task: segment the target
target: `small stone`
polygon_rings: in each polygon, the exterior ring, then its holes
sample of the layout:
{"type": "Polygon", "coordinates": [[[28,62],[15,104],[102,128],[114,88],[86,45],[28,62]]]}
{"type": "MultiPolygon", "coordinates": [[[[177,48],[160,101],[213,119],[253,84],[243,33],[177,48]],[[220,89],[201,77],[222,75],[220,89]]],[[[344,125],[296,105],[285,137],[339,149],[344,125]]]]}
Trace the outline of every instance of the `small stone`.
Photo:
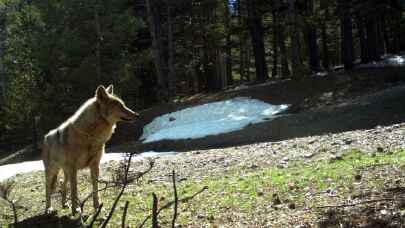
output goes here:
{"type": "Polygon", "coordinates": [[[288,204],[288,208],[292,210],[294,210],[296,207],[294,203],[292,202],[288,204]]]}
{"type": "Polygon", "coordinates": [[[294,182],[289,182],[288,184],[288,188],[290,191],[296,189],[296,186],[294,182]]]}
{"type": "Polygon", "coordinates": [[[308,158],[307,159],[311,158],[316,154],[312,153],[306,153],[308,154],[304,154],[304,158],[308,158]]]}
{"type": "Polygon", "coordinates": [[[277,205],[281,204],[281,201],[279,197],[275,192],[273,195],[273,201],[272,199],[273,205],[277,205]]]}
{"type": "Polygon", "coordinates": [[[343,156],[340,154],[335,154],[337,155],[332,155],[329,160],[331,162],[338,161],[339,160],[343,160],[343,156]]]}
{"type": "Polygon", "coordinates": [[[175,121],[176,119],[177,118],[171,117],[169,117],[169,122],[175,121]]]}

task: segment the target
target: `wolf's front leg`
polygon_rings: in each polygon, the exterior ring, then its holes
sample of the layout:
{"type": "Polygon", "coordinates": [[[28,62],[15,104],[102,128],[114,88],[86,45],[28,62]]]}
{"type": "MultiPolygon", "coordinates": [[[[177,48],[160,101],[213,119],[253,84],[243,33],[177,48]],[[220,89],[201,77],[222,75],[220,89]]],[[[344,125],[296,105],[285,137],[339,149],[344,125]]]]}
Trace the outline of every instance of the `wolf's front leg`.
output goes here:
{"type": "Polygon", "coordinates": [[[91,165],[90,170],[91,168],[91,178],[93,190],[92,194],[93,198],[93,205],[96,212],[99,207],[99,195],[98,188],[99,170],[99,163],[91,165]]]}
{"type": "Polygon", "coordinates": [[[48,167],[45,168],[45,172],[46,192],[46,206],[45,213],[48,213],[52,211],[51,204],[51,196],[54,191],[56,186],[56,182],[58,173],[59,170],[57,168],[48,166],[48,167]]]}

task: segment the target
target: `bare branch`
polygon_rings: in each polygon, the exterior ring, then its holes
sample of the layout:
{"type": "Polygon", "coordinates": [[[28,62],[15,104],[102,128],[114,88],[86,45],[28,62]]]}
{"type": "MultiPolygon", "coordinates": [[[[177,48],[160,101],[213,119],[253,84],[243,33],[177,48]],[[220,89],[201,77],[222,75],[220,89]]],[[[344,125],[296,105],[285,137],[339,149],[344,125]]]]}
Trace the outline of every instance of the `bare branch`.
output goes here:
{"type": "MultiPolygon", "coordinates": [[[[184,203],[189,201],[190,200],[191,200],[209,188],[206,186],[203,187],[203,188],[192,195],[179,200],[180,203],[184,203]]],[[[161,211],[171,207],[175,202],[173,201],[171,201],[160,208],[157,212],[158,215],[161,211]]],[[[152,217],[149,214],[144,220],[138,227],[139,228],[143,227],[147,221],[152,217]]]]}
{"type": "Polygon", "coordinates": [[[16,227],[18,223],[18,219],[17,208],[16,202],[11,199],[10,198],[11,193],[15,185],[13,184],[16,182],[12,181],[8,181],[4,183],[0,183],[0,198],[2,199],[9,204],[12,210],[13,213],[14,223],[16,227]]]}
{"type": "Polygon", "coordinates": [[[152,193],[153,200],[152,213],[152,228],[158,228],[158,209],[157,211],[158,205],[158,201],[157,197],[155,193],[152,193]]]}
{"type": "Polygon", "coordinates": [[[393,201],[396,199],[394,198],[382,198],[380,199],[369,200],[361,201],[356,203],[346,204],[332,205],[328,205],[316,207],[316,208],[320,209],[325,208],[329,208],[333,207],[334,208],[347,207],[351,207],[363,204],[373,203],[377,202],[388,201],[393,201]]]}
{"type": "Polygon", "coordinates": [[[173,191],[174,193],[174,208],[172,222],[172,228],[176,227],[175,226],[175,224],[177,217],[178,201],[178,197],[176,185],[176,175],[174,169],[172,172],[173,191]]]}
{"type": "Polygon", "coordinates": [[[125,228],[126,227],[125,222],[126,222],[126,218],[129,202],[130,201],[126,201],[125,203],[122,219],[122,228],[125,228]]]}
{"type": "Polygon", "coordinates": [[[103,206],[103,204],[101,203],[97,211],[93,217],[91,222],[90,223],[88,227],[91,228],[92,228],[94,223],[98,217],[100,213],[103,206]]]}

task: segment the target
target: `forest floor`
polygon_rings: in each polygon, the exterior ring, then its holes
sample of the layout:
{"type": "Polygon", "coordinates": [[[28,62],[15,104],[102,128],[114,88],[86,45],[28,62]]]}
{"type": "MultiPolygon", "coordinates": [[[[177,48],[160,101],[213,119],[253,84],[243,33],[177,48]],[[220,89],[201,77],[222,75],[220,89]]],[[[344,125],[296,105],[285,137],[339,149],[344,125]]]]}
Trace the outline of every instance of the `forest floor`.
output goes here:
{"type": "MultiPolygon", "coordinates": [[[[156,192],[161,206],[173,200],[172,169],[176,172],[178,193],[180,200],[202,189],[206,189],[186,203],[180,203],[177,227],[386,227],[401,227],[405,222],[405,106],[403,102],[405,87],[395,74],[372,80],[363,80],[360,76],[355,83],[344,76],[326,80],[322,78],[307,82],[299,92],[300,84],[291,83],[288,87],[292,92],[295,85],[298,92],[288,96],[270,85],[252,87],[245,89],[232,88],[228,92],[183,101],[183,105],[172,106],[163,111],[174,110],[189,105],[247,95],[276,104],[287,103],[294,105],[291,111],[275,120],[246,130],[244,134],[236,133],[232,136],[216,136],[225,142],[221,148],[208,149],[216,146],[219,141],[208,140],[199,145],[197,141],[186,141],[175,144],[162,143],[161,150],[177,144],[179,151],[187,150],[189,143],[197,143],[190,151],[157,158],[151,172],[137,182],[129,186],[111,222],[111,228],[120,225],[124,201],[129,201],[127,224],[135,228],[150,214],[152,201],[151,193],[156,192]],[[273,121],[278,124],[278,130],[274,131],[273,121]],[[273,140],[259,135],[272,135],[273,140]],[[228,144],[233,140],[243,140],[228,144]]],[[[73,218],[67,216],[71,210],[60,208],[60,194],[55,194],[55,208],[59,210],[57,216],[42,216],[44,208],[44,194],[43,171],[14,176],[14,187],[10,195],[19,204],[18,211],[21,227],[54,227],[58,224],[65,224],[67,228],[78,222],[73,218]]],[[[118,191],[114,188],[100,193],[105,207],[97,223],[102,222],[118,191]]],[[[79,173],[80,195],[81,200],[90,193],[89,174],[87,170],[79,173]]],[[[127,144],[127,133],[119,132],[113,146],[124,144],[119,150],[138,151],[140,144],[127,144]]],[[[14,219],[6,203],[0,200],[0,225],[8,224],[14,219]]],[[[112,161],[102,165],[102,180],[110,180],[120,161],[112,161]]],[[[162,211],[158,218],[162,227],[170,227],[173,208],[162,211]]],[[[147,159],[132,162],[133,172],[145,170],[149,164],[147,159]]],[[[92,211],[90,201],[85,206],[84,214],[89,215],[92,211]]],[[[146,123],[146,112],[158,114],[161,110],[153,109],[144,112],[146,123]]],[[[137,124],[120,127],[132,129],[131,136],[137,124]]]]}
{"type": "MultiPolygon", "coordinates": [[[[151,193],[156,192],[161,206],[173,200],[172,177],[172,170],[176,171],[178,193],[180,199],[187,197],[203,188],[207,189],[188,202],[180,203],[177,227],[342,227],[388,227],[400,227],[405,221],[405,123],[383,127],[292,139],[276,142],[260,143],[235,147],[187,152],[157,158],[151,172],[128,187],[111,222],[111,227],[116,227],[120,225],[124,202],[129,201],[127,221],[131,228],[138,225],[151,213],[151,193]]],[[[18,175],[13,179],[15,185],[10,195],[19,205],[18,213],[22,227],[53,227],[58,223],[71,224],[74,220],[67,216],[71,211],[60,207],[60,193],[54,196],[55,208],[59,210],[56,217],[42,217],[44,206],[44,194],[43,171],[33,173],[18,175]]],[[[119,190],[113,188],[101,193],[105,209],[97,222],[101,223],[119,190]]],[[[81,199],[88,195],[91,189],[88,171],[81,171],[79,177],[81,199]]],[[[112,175],[121,162],[113,161],[102,165],[102,180],[113,180],[112,175]]],[[[13,217],[11,211],[2,201],[0,224],[10,223],[13,217]]],[[[162,227],[170,227],[172,208],[163,211],[159,218],[162,227]]],[[[145,170],[149,163],[148,159],[132,162],[133,172],[145,170]]],[[[84,214],[89,215],[92,211],[90,201],[85,206],[84,214]]]]}

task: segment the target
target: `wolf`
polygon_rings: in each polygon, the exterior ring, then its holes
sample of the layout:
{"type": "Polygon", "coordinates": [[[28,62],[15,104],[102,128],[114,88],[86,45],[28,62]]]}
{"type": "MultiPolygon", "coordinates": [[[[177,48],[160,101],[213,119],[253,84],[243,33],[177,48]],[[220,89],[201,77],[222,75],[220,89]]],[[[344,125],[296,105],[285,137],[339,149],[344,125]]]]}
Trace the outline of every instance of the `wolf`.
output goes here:
{"type": "Polygon", "coordinates": [[[42,148],[42,158],[45,169],[46,205],[46,212],[51,211],[51,195],[55,190],[58,173],[62,170],[64,174],[64,179],[62,185],[62,206],[66,206],[67,183],[70,182],[71,198],[71,204],[72,214],[76,214],[78,207],[77,176],[78,169],[90,168],[91,177],[93,205],[96,210],[99,206],[98,183],[100,160],[104,152],[106,143],[113,134],[117,121],[135,121],[139,116],[139,114],[129,109],[121,99],[114,95],[113,90],[113,84],[106,88],[102,85],[97,87],[94,97],[89,99],[69,118],[58,127],[50,131],[44,137],[42,148]]]}

